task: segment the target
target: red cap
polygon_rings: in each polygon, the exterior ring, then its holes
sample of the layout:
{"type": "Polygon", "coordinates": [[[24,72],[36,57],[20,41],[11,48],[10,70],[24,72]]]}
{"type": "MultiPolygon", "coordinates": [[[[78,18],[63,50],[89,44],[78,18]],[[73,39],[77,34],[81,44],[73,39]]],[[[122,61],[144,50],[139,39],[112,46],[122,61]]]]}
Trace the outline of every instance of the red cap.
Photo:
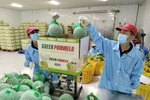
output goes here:
{"type": "Polygon", "coordinates": [[[34,27],[28,27],[26,30],[27,35],[28,34],[35,30],[39,31],[40,30],[34,27]]]}
{"type": "Polygon", "coordinates": [[[126,25],[118,27],[115,29],[119,31],[122,30],[132,31],[135,37],[137,34],[137,29],[134,25],[130,24],[126,24],[126,25]]]}

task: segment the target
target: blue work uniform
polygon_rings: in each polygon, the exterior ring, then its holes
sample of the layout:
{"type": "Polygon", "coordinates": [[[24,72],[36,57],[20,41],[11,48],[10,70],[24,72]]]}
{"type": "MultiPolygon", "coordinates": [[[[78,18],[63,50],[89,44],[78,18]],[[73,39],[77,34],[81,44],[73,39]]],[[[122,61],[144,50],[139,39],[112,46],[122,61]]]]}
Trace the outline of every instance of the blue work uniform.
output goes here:
{"type": "Polygon", "coordinates": [[[93,41],[96,45],[101,53],[105,56],[105,62],[103,71],[98,87],[110,90],[113,90],[125,93],[131,93],[132,91],[132,89],[137,89],[140,84],[140,76],[143,71],[143,61],[141,56],[141,52],[136,48],[132,42],[131,42],[133,46],[131,50],[126,54],[124,53],[121,57],[119,46],[119,42],[111,40],[109,40],[103,37],[96,29],[93,25],[89,25],[88,28],[88,32],[93,41]]]}
{"type": "Polygon", "coordinates": [[[26,67],[29,67],[29,63],[32,62],[34,62],[35,66],[34,68],[33,75],[37,72],[39,72],[43,74],[44,74],[45,78],[48,79],[49,79],[49,73],[47,71],[41,70],[40,71],[39,64],[39,57],[38,50],[34,48],[33,48],[31,44],[29,44],[29,45],[25,51],[25,60],[26,60],[24,64],[26,67]]]}
{"type": "Polygon", "coordinates": [[[140,51],[142,52],[143,61],[145,61],[147,57],[147,56],[149,53],[148,49],[140,44],[136,44],[136,48],[140,51]]]}
{"type": "Polygon", "coordinates": [[[93,46],[88,53],[88,57],[89,56],[95,55],[100,53],[97,48],[93,48],[93,46]]]}

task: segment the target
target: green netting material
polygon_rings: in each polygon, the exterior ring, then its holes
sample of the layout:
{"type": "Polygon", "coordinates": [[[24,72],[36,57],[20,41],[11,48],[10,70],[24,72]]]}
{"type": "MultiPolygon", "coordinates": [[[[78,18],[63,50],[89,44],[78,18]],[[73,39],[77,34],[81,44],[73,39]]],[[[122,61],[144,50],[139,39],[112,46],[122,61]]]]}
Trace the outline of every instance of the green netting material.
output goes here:
{"type": "Polygon", "coordinates": [[[74,98],[69,94],[64,94],[60,96],[59,99],[60,100],[74,100],[74,98]]]}
{"type": "Polygon", "coordinates": [[[37,81],[41,81],[44,82],[45,80],[45,76],[42,74],[38,72],[34,75],[33,76],[33,80],[32,78],[33,82],[37,81]]]}
{"type": "Polygon", "coordinates": [[[21,97],[20,100],[42,100],[42,97],[40,93],[34,90],[29,90],[25,92],[24,93],[21,97]]]}
{"type": "Polygon", "coordinates": [[[5,89],[1,91],[0,92],[0,100],[19,100],[19,94],[18,96],[17,92],[14,91],[14,90],[6,88],[7,89],[5,89]]]}
{"type": "Polygon", "coordinates": [[[26,85],[30,87],[31,89],[32,87],[33,81],[29,79],[25,79],[21,81],[20,84],[22,85],[26,85]]]}

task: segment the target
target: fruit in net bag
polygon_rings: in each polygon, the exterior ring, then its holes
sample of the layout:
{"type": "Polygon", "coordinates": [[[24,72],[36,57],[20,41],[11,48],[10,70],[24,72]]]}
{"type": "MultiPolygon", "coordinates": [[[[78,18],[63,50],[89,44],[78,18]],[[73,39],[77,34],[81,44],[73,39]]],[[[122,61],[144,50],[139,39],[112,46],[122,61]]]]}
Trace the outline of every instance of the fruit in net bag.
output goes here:
{"type": "Polygon", "coordinates": [[[74,98],[69,94],[64,94],[60,96],[59,99],[60,100],[74,100],[74,98]]]}
{"type": "Polygon", "coordinates": [[[11,89],[5,88],[7,89],[5,89],[1,91],[0,92],[0,100],[19,100],[19,96],[16,91],[15,91],[11,89]]]}
{"type": "Polygon", "coordinates": [[[42,100],[52,100],[50,97],[44,96],[43,95],[42,100]]]}
{"type": "Polygon", "coordinates": [[[47,93],[43,93],[40,95],[45,96],[46,96],[50,98],[52,97],[47,93]]]}
{"type": "Polygon", "coordinates": [[[2,78],[1,82],[7,83],[11,85],[15,85],[19,83],[16,77],[13,76],[8,74],[4,74],[6,75],[2,78]]]}
{"type": "Polygon", "coordinates": [[[29,90],[25,92],[24,92],[20,99],[21,100],[42,100],[42,97],[40,93],[34,90],[29,90]]]}
{"type": "Polygon", "coordinates": [[[45,80],[45,76],[42,74],[38,72],[32,76],[34,77],[32,78],[33,82],[37,81],[41,81],[44,82],[45,80]]]}
{"type": "Polygon", "coordinates": [[[27,74],[23,74],[18,77],[18,81],[20,82],[25,79],[31,79],[31,77],[27,74]]]}
{"type": "Polygon", "coordinates": [[[21,81],[20,84],[22,85],[26,85],[30,87],[31,89],[32,87],[33,81],[28,79],[25,79],[21,81]]]}
{"type": "Polygon", "coordinates": [[[52,21],[48,29],[48,33],[49,31],[48,35],[54,37],[61,37],[62,33],[63,35],[63,30],[61,26],[61,25],[58,24],[56,20],[52,20],[52,21]]]}
{"type": "Polygon", "coordinates": [[[20,99],[21,97],[22,96],[24,92],[22,91],[18,91],[17,93],[19,97],[20,99]]]}
{"type": "Polygon", "coordinates": [[[24,92],[31,89],[30,88],[30,87],[26,85],[22,85],[18,84],[14,86],[12,86],[12,89],[16,91],[16,92],[20,91],[24,92]]]}
{"type": "Polygon", "coordinates": [[[43,82],[39,81],[37,81],[32,84],[32,89],[36,90],[40,93],[43,93],[44,91],[44,86],[43,82]]]}
{"type": "Polygon", "coordinates": [[[80,39],[87,36],[88,34],[87,35],[87,31],[88,30],[84,29],[85,28],[80,25],[74,25],[73,27],[74,29],[73,34],[74,38],[79,39],[80,39]]]}
{"type": "Polygon", "coordinates": [[[17,78],[19,77],[19,74],[15,72],[10,72],[12,73],[8,73],[8,74],[17,78]]]}
{"type": "Polygon", "coordinates": [[[0,83],[0,91],[6,88],[11,88],[11,85],[6,83],[0,83]]]}

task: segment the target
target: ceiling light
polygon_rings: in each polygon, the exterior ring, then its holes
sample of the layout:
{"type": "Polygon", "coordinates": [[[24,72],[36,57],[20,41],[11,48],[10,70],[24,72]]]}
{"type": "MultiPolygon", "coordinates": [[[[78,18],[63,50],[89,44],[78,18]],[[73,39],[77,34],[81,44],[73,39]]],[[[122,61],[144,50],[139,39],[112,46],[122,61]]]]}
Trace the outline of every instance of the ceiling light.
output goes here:
{"type": "Polygon", "coordinates": [[[111,15],[113,15],[113,13],[108,13],[111,15]]]}
{"type": "Polygon", "coordinates": [[[57,1],[51,0],[53,1],[49,1],[49,3],[54,5],[58,5],[61,4],[57,1]]]}
{"type": "Polygon", "coordinates": [[[13,3],[12,2],[11,6],[21,8],[23,7],[21,4],[13,3]]]}
{"type": "Polygon", "coordinates": [[[108,0],[99,0],[97,1],[102,1],[106,2],[108,0]]]}

